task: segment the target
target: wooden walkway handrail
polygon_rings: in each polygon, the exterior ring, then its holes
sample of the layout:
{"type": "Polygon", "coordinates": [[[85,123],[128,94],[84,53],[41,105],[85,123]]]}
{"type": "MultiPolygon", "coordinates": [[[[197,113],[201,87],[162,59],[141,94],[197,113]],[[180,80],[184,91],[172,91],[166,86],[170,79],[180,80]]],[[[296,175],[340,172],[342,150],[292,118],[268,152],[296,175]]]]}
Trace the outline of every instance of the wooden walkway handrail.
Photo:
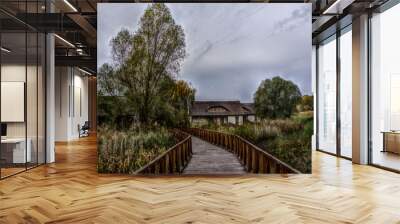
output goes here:
{"type": "Polygon", "coordinates": [[[242,137],[233,134],[229,134],[216,131],[197,128],[189,128],[183,130],[189,133],[213,144],[223,147],[237,156],[239,160],[248,172],[255,173],[302,173],[289,165],[270,154],[261,149],[242,137]]]}
{"type": "Polygon", "coordinates": [[[174,129],[174,134],[179,136],[182,140],[157,157],[145,166],[135,172],[137,174],[171,174],[182,173],[182,172],[189,162],[192,156],[192,146],[191,135],[174,129]]]}

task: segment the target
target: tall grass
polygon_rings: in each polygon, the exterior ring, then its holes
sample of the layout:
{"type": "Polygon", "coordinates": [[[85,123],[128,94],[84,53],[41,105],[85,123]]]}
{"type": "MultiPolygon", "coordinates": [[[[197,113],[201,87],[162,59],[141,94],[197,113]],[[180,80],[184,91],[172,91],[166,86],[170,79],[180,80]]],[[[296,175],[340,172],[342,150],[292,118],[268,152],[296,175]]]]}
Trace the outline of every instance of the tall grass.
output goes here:
{"type": "Polygon", "coordinates": [[[254,143],[262,149],[302,172],[307,173],[311,173],[311,138],[313,131],[313,112],[302,112],[304,113],[299,113],[287,119],[265,120],[255,123],[247,123],[239,126],[231,125],[218,125],[212,124],[202,127],[219,131],[238,135],[254,143]]]}
{"type": "Polygon", "coordinates": [[[138,169],[144,166],[176,143],[174,135],[167,130],[162,128],[151,130],[146,130],[134,129],[121,131],[117,131],[107,127],[101,127],[98,132],[98,172],[103,173],[125,173],[132,174],[138,169]]]}

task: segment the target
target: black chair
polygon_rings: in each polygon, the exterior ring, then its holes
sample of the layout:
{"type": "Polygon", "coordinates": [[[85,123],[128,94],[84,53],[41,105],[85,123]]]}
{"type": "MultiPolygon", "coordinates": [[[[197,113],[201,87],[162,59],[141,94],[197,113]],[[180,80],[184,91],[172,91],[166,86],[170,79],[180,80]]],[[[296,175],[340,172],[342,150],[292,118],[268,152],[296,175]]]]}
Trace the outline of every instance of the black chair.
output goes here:
{"type": "Polygon", "coordinates": [[[85,137],[89,136],[89,132],[90,126],[89,121],[85,121],[84,125],[81,128],[79,124],[78,126],[79,134],[79,138],[84,137],[85,137]]]}

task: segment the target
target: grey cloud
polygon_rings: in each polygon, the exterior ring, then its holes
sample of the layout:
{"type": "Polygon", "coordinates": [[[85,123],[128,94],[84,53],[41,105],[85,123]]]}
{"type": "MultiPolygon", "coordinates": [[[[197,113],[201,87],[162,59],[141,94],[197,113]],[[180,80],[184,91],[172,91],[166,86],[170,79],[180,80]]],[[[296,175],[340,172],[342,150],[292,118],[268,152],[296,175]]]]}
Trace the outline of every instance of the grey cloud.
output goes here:
{"type": "Polygon", "coordinates": [[[276,34],[281,32],[290,31],[294,29],[298,26],[306,22],[307,22],[311,21],[310,12],[310,5],[308,5],[308,7],[304,6],[296,9],[292,11],[291,15],[287,17],[282,19],[279,21],[275,23],[273,31],[267,36],[272,36],[276,34]]]}
{"type": "MultiPolygon", "coordinates": [[[[176,22],[184,28],[186,39],[186,48],[188,55],[185,59],[179,77],[192,83],[197,90],[196,99],[236,99],[251,103],[254,92],[262,80],[279,75],[298,84],[303,94],[311,94],[311,10],[308,4],[197,4],[167,4],[176,22]]],[[[113,6],[104,10],[99,10],[98,25],[99,32],[98,47],[98,65],[111,60],[108,42],[123,26],[134,32],[137,28],[137,23],[147,4],[112,4],[113,6]],[[112,16],[112,19],[103,17],[103,15],[112,16]]],[[[104,8],[109,6],[104,4],[104,8]]]]}

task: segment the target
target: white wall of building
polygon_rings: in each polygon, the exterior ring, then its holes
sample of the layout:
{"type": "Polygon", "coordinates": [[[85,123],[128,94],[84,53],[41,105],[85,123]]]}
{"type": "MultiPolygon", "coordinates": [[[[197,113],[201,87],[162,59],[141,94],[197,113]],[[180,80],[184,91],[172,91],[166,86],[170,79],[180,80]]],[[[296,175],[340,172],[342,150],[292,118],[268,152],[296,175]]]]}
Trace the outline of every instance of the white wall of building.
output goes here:
{"type": "Polygon", "coordinates": [[[236,124],[236,117],[234,116],[228,116],[228,123],[236,124]]]}
{"type": "Polygon", "coordinates": [[[55,141],[67,141],[79,138],[78,125],[82,126],[86,120],[88,122],[88,78],[81,72],[78,69],[70,67],[56,67],[56,84],[55,99],[55,122],[56,126],[55,137],[55,141]]]}
{"type": "Polygon", "coordinates": [[[255,116],[253,115],[249,115],[248,117],[247,115],[247,120],[251,122],[255,122],[255,116]]]}
{"type": "Polygon", "coordinates": [[[241,125],[243,124],[243,116],[238,116],[238,124],[241,125]]]}

